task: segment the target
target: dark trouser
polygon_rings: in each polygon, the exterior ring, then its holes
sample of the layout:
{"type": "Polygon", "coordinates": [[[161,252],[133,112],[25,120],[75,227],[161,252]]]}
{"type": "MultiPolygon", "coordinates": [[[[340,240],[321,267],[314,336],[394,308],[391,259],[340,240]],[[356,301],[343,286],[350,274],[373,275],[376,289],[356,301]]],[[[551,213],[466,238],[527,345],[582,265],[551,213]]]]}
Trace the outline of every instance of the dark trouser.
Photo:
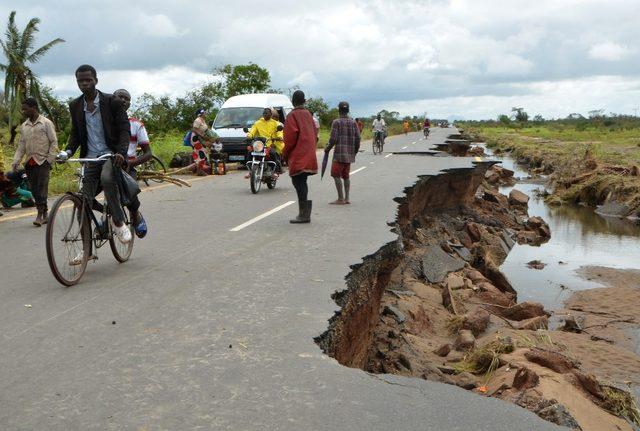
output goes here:
{"type": "Polygon", "coordinates": [[[296,190],[297,195],[300,202],[308,201],[308,192],[307,179],[309,174],[303,172],[291,177],[293,185],[296,190]]]}
{"type": "Polygon", "coordinates": [[[42,165],[26,165],[25,169],[33,197],[37,207],[40,210],[47,210],[47,205],[48,189],[51,166],[46,160],[42,165]]]}
{"type": "MultiPolygon", "coordinates": [[[[137,195],[132,199],[132,201],[127,207],[129,210],[131,218],[132,217],[137,213],[141,205],[137,195]]],[[[135,168],[132,168],[131,170],[127,172],[132,178],[137,179],[137,172],[135,168]]]]}
{"type": "Polygon", "coordinates": [[[276,164],[276,166],[275,171],[278,173],[282,173],[282,165],[281,156],[274,150],[269,153],[271,158],[276,164]]]}
{"type": "Polygon", "coordinates": [[[84,175],[82,187],[82,192],[92,201],[98,192],[99,186],[102,186],[109,207],[111,212],[113,221],[117,225],[121,225],[125,219],[123,210],[120,202],[118,189],[114,174],[114,167],[111,160],[108,160],[103,163],[87,163],[84,167],[84,175]]]}

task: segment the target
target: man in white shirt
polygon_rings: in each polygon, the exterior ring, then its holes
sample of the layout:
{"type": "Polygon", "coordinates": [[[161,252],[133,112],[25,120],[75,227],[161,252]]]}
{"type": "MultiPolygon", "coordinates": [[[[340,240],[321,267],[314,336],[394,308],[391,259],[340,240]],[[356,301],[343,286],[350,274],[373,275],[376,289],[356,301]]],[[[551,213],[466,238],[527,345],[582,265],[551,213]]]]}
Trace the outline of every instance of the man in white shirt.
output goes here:
{"type": "MultiPolygon", "coordinates": [[[[137,178],[135,167],[149,161],[152,157],[152,152],[147,132],[143,122],[133,117],[129,117],[130,129],[130,140],[127,152],[127,159],[126,170],[133,178],[137,178]],[[143,153],[138,157],[137,150],[139,146],[143,153]]],[[[137,196],[135,196],[132,203],[127,207],[131,215],[136,235],[140,238],[146,236],[148,228],[146,222],[140,210],[140,202],[137,196]]],[[[131,95],[126,89],[119,89],[114,92],[114,96],[121,100],[127,112],[131,103],[131,95]]]]}

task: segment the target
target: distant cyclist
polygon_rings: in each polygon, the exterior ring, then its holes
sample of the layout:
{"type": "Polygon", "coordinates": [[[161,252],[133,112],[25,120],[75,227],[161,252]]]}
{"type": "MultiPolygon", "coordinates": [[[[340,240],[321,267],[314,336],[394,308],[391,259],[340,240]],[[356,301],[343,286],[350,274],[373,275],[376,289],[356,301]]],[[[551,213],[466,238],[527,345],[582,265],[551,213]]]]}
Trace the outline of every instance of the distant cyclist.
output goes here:
{"type": "Polygon", "coordinates": [[[382,138],[382,143],[384,146],[384,140],[386,137],[386,124],[384,120],[379,113],[376,118],[373,122],[372,125],[372,130],[374,133],[380,133],[382,138]]]}
{"type": "MultiPolygon", "coordinates": [[[[130,129],[130,140],[127,155],[127,163],[126,170],[133,178],[137,178],[137,172],[135,167],[149,161],[153,156],[147,132],[143,122],[133,117],[129,117],[130,129]],[[142,149],[142,154],[138,157],[137,152],[138,148],[142,149]]],[[[140,203],[137,194],[128,206],[136,234],[140,239],[147,235],[147,226],[146,221],[140,211],[140,203]]],[[[114,91],[114,95],[122,101],[125,110],[128,110],[131,104],[131,95],[125,88],[114,91]]]]}
{"type": "Polygon", "coordinates": [[[132,240],[131,233],[125,222],[125,215],[120,202],[114,167],[122,167],[126,165],[126,156],[130,138],[130,126],[127,115],[121,100],[111,94],[102,93],[95,88],[98,82],[96,69],[89,65],[81,65],[75,72],[77,84],[83,95],[72,101],[69,105],[71,120],[71,131],[66,149],[57,156],[61,160],[66,160],[80,148],[80,158],[94,158],[111,153],[115,157],[99,163],[87,163],[84,167],[84,179],[82,185],[82,193],[92,201],[95,197],[101,186],[111,212],[116,236],[120,242],[127,243],[132,240]]]}

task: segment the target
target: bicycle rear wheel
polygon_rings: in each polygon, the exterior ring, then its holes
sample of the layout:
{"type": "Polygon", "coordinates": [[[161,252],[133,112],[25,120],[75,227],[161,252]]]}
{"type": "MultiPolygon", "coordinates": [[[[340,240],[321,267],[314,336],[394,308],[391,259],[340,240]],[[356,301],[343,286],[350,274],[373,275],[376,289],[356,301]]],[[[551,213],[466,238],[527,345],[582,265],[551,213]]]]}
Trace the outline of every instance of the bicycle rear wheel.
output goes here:
{"type": "Polygon", "coordinates": [[[46,231],[46,247],[47,259],[51,270],[57,281],[66,286],[71,286],[76,284],[84,274],[91,250],[91,234],[90,223],[83,207],[83,202],[79,197],[69,194],[65,194],[54,203],[48,221],[46,231]]]}
{"type": "MultiPolygon", "coordinates": [[[[134,242],[135,236],[134,227],[132,222],[129,217],[125,217],[125,224],[131,233],[131,240],[127,243],[122,243],[117,239],[112,227],[109,237],[109,242],[112,253],[115,258],[118,262],[123,263],[127,261],[130,257],[132,253],[134,242]]],[[[129,209],[124,208],[125,216],[129,209]]],[[[111,216],[109,216],[109,223],[111,223],[111,216]]]]}
{"type": "MultiPolygon", "coordinates": [[[[160,172],[166,174],[166,168],[164,164],[159,158],[154,155],[151,160],[147,162],[150,169],[154,171],[160,172]]],[[[164,180],[160,179],[151,179],[151,181],[155,182],[160,183],[164,180]]]]}

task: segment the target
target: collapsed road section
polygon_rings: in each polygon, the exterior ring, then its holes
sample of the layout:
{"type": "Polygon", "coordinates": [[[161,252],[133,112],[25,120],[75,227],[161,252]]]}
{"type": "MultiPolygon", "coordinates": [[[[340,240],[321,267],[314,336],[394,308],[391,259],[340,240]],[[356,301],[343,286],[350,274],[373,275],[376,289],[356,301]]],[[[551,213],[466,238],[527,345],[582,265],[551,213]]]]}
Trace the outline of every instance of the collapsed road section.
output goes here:
{"type": "MultiPolygon", "coordinates": [[[[481,162],[473,168],[448,170],[438,175],[422,177],[398,199],[397,219],[392,226],[398,237],[355,266],[346,278],[347,289],[334,293],[333,298],[341,308],[330,320],[329,329],[315,340],[324,351],[344,365],[374,373],[397,374],[452,384],[485,396],[495,397],[517,404],[556,424],[584,430],[629,430],[640,421],[633,399],[624,388],[604,382],[591,372],[589,358],[575,356],[582,345],[593,342],[588,335],[548,330],[550,314],[538,302],[518,302],[516,291],[499,269],[514,243],[540,244],[550,237],[549,228],[541,218],[527,216],[527,200],[516,194],[506,197],[483,181],[493,162],[481,162]]],[[[571,321],[566,321],[564,329],[571,330],[571,321]]]]}

